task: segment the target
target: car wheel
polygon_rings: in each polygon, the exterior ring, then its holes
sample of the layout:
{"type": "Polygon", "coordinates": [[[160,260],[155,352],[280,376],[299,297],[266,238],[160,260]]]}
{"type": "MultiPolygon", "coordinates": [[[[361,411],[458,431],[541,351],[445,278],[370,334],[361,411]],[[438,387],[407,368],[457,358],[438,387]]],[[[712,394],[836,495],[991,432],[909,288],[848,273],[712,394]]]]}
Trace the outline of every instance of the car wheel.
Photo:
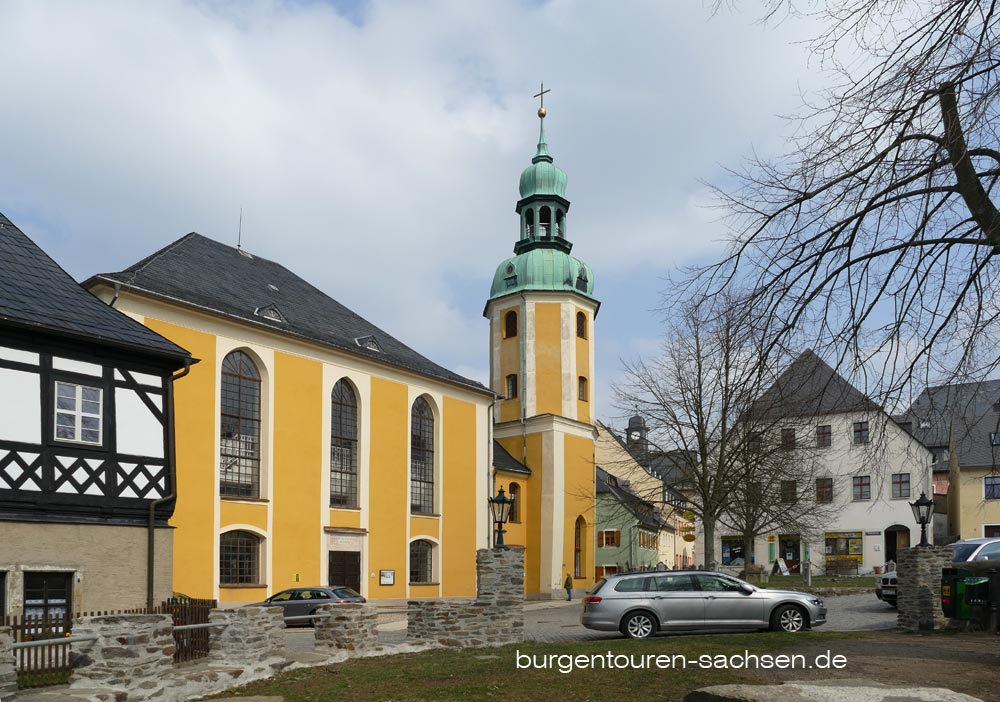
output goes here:
{"type": "Polygon", "coordinates": [[[636,612],[627,616],[623,621],[621,627],[621,631],[630,638],[637,639],[649,638],[656,630],[656,624],[654,618],[648,612],[636,612]]]}
{"type": "Polygon", "coordinates": [[[782,605],[773,612],[771,619],[771,629],[777,631],[782,631],[794,633],[804,630],[807,626],[807,615],[802,609],[794,605],[782,605]]]}

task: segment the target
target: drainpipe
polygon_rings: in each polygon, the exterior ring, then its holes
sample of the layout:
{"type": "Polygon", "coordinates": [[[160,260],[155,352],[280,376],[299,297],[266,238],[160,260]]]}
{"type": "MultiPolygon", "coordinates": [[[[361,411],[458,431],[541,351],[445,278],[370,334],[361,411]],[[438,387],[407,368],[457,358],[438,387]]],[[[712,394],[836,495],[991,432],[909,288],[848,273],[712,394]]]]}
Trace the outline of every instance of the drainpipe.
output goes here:
{"type": "MultiPolygon", "coordinates": [[[[520,413],[520,420],[522,432],[522,464],[527,467],[526,452],[526,395],[527,391],[526,372],[526,359],[527,347],[526,340],[527,332],[526,299],[523,291],[519,294],[521,301],[521,315],[522,323],[520,363],[520,375],[519,388],[521,412],[520,413]]],[[[536,404],[537,402],[537,392],[536,394],[536,404]]]]}
{"type": "MultiPolygon", "coordinates": [[[[493,485],[495,481],[495,471],[493,467],[494,457],[492,432],[494,421],[495,406],[499,400],[507,398],[493,391],[494,400],[488,406],[487,419],[488,424],[486,437],[487,443],[487,464],[486,468],[487,476],[486,487],[488,500],[493,497],[493,485]]],[[[488,525],[487,532],[487,548],[492,548],[492,533],[493,529],[492,516],[488,508],[486,515],[488,525]]]]}
{"type": "Polygon", "coordinates": [[[108,303],[109,306],[113,308],[119,297],[121,287],[120,283],[116,282],[113,287],[114,289],[114,295],[108,303]]]}
{"type": "Polygon", "coordinates": [[[173,384],[176,380],[183,378],[190,372],[191,359],[184,359],[184,368],[178,375],[171,375],[165,390],[165,404],[167,424],[170,431],[165,449],[170,494],[150,502],[148,516],[147,539],[147,609],[151,612],[155,606],[154,599],[155,527],[155,511],[157,507],[172,500],[176,499],[176,461],[175,454],[173,384]]]}

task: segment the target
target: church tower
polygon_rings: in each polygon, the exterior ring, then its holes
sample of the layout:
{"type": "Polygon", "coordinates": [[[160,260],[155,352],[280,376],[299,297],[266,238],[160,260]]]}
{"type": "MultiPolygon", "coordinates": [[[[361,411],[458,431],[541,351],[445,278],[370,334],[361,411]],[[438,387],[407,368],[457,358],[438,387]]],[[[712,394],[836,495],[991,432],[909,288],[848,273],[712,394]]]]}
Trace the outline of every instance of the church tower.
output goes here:
{"type": "Polygon", "coordinates": [[[595,319],[600,303],[593,297],[594,279],[591,267],[571,255],[572,245],[568,237],[569,200],[565,199],[566,173],[554,165],[546,143],[543,107],[539,109],[540,133],[536,154],[521,175],[517,206],[520,231],[513,250],[515,255],[498,265],[484,314],[490,321],[490,372],[492,389],[504,398],[498,401],[495,414],[494,438],[513,461],[496,461],[495,486],[507,485],[509,493],[517,495],[519,506],[507,529],[507,543],[525,545],[525,588],[527,596],[544,598],[562,594],[567,573],[573,578],[574,590],[589,588],[594,578],[594,355],[595,319]]]}

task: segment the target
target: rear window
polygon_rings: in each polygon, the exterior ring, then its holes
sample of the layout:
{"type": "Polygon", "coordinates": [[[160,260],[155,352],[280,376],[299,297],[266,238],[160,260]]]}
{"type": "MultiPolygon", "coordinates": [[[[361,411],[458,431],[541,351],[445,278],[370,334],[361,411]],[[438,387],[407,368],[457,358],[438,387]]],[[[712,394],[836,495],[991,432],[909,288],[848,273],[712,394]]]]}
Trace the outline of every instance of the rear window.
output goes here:
{"type": "Polygon", "coordinates": [[[333,591],[337,597],[344,598],[360,597],[359,593],[350,588],[343,587],[345,588],[338,588],[333,591]]]}
{"type": "Polygon", "coordinates": [[[603,578],[602,578],[597,581],[593,587],[587,594],[591,595],[595,594],[600,591],[602,587],[608,582],[603,578]]]}
{"type": "Polygon", "coordinates": [[[614,588],[616,592],[640,592],[645,591],[648,578],[642,577],[630,578],[619,581],[614,588]]]}

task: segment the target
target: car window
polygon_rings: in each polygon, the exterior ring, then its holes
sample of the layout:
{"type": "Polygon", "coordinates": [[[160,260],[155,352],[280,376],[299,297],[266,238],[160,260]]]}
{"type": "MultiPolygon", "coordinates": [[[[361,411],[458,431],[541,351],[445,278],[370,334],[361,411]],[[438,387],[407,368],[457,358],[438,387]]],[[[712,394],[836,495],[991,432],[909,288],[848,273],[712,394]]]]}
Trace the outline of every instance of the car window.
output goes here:
{"type": "Polygon", "coordinates": [[[330,596],[326,592],[317,590],[318,591],[311,591],[311,595],[312,599],[330,599],[330,596]]]}
{"type": "Polygon", "coordinates": [[[740,591],[741,588],[738,582],[714,575],[698,574],[697,579],[701,590],[706,591],[719,591],[723,592],[732,591],[740,591]]]}
{"type": "Polygon", "coordinates": [[[972,554],[979,546],[979,544],[971,544],[959,543],[954,546],[953,562],[966,562],[972,554]]]}
{"type": "Polygon", "coordinates": [[[360,594],[353,590],[354,589],[343,587],[345,588],[338,588],[333,591],[336,596],[340,598],[345,598],[360,597],[360,594]]]}
{"type": "Polygon", "coordinates": [[[976,561],[995,561],[1000,560],[1000,542],[996,542],[985,545],[975,558],[976,561]]]}
{"type": "Polygon", "coordinates": [[[299,591],[294,595],[293,599],[298,600],[308,600],[312,599],[312,595],[311,591],[299,591]]]}
{"type": "Polygon", "coordinates": [[[604,586],[607,581],[603,578],[600,578],[595,584],[591,590],[589,590],[587,594],[592,595],[598,592],[604,586]]]}
{"type": "Polygon", "coordinates": [[[268,600],[270,602],[275,602],[288,601],[292,599],[293,593],[288,591],[282,592],[275,595],[268,600]]]}
{"type": "Polygon", "coordinates": [[[614,588],[616,592],[640,592],[645,591],[648,578],[639,577],[635,578],[629,578],[619,581],[614,588]]]}
{"type": "Polygon", "coordinates": [[[674,574],[666,574],[654,576],[650,585],[650,590],[675,592],[684,591],[691,591],[696,589],[690,575],[674,574]]]}

